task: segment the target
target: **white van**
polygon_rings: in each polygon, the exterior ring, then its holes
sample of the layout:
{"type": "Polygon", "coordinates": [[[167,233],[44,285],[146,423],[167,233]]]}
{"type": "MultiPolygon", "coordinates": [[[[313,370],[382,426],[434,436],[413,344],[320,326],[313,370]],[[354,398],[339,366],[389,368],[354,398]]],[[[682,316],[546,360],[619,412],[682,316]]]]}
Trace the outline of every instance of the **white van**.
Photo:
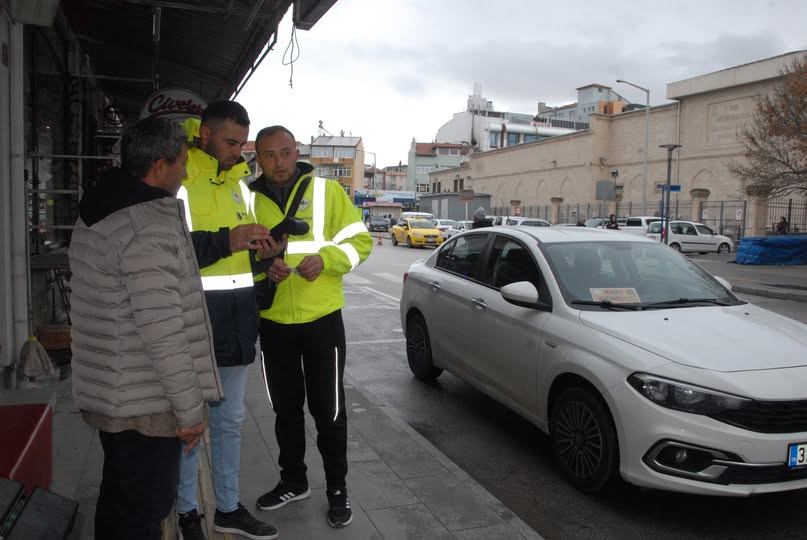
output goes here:
{"type": "Polygon", "coordinates": [[[649,224],[656,222],[661,221],[661,218],[654,216],[633,216],[625,219],[624,225],[620,224],[619,231],[640,235],[646,235],[649,224]]]}

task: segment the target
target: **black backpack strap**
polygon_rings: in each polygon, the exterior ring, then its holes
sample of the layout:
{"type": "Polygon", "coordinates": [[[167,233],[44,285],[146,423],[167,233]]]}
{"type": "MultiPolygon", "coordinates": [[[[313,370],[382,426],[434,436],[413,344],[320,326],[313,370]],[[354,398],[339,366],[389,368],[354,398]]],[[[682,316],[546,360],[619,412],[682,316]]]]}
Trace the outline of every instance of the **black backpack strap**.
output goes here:
{"type": "Polygon", "coordinates": [[[286,214],[287,217],[293,217],[297,210],[301,201],[302,197],[308,186],[311,180],[311,176],[306,176],[300,183],[290,206],[286,214]]]}

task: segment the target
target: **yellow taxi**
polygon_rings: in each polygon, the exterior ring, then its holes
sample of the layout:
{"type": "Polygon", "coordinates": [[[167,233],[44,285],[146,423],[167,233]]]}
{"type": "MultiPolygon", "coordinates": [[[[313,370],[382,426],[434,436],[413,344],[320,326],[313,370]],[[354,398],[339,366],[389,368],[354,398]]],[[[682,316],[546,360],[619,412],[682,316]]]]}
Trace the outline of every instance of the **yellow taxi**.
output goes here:
{"type": "Polygon", "coordinates": [[[397,246],[400,243],[404,243],[410,248],[414,247],[431,246],[435,247],[442,244],[443,238],[433,219],[415,218],[403,219],[397,224],[391,228],[391,236],[393,245],[397,246]]]}

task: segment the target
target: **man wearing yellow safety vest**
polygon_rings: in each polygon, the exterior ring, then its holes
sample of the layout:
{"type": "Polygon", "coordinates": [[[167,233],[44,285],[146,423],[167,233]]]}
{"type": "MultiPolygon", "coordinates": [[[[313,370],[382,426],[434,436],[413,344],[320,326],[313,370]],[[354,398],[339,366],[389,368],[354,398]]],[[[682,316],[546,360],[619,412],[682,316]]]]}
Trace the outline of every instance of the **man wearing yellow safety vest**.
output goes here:
{"type": "Polygon", "coordinates": [[[332,527],[344,527],[352,521],[352,515],[346,485],[347,463],[346,453],[347,425],[343,379],[346,351],[345,334],[341,311],[344,304],[342,277],[366,259],[372,248],[372,239],[348,196],[338,182],[315,177],[312,165],[297,161],[299,154],[293,134],[281,125],[262,129],[256,137],[256,153],[263,175],[250,184],[254,197],[256,221],[272,228],[281,223],[295,200],[300,201],[295,216],[308,223],[308,233],[289,236],[285,256],[274,260],[265,278],[277,287],[271,307],[261,306],[260,336],[268,391],[276,416],[275,431],[279,446],[280,481],[274,489],[259,497],[257,505],[260,510],[275,510],[292,501],[310,497],[304,458],[306,444],[303,405],[306,398],[317,429],[317,445],[323,460],[329,509],[326,518],[332,527]],[[304,190],[299,199],[298,190],[304,190]]]}
{"type": "MultiPolygon", "coordinates": [[[[203,113],[200,125],[185,121],[185,129],[198,140],[198,147],[189,149],[187,175],[177,196],[186,203],[185,213],[199,265],[213,332],[215,353],[223,388],[223,400],[211,404],[209,420],[213,483],[216,505],[213,528],[220,532],[237,533],[254,540],[270,540],[277,537],[277,529],[253,517],[239,502],[239,483],[241,427],[245,412],[244,401],[248,365],[255,361],[259,318],[253,285],[253,260],[269,259],[284,247],[272,240],[266,227],[255,222],[250,203],[250,193],[241,178],[251,173],[240,152],[248,137],[249,119],[246,110],[235,101],[218,101],[209,105],[203,113]]],[[[184,540],[204,538],[197,502],[199,460],[196,448],[183,454],[176,505],[184,540]]]]}

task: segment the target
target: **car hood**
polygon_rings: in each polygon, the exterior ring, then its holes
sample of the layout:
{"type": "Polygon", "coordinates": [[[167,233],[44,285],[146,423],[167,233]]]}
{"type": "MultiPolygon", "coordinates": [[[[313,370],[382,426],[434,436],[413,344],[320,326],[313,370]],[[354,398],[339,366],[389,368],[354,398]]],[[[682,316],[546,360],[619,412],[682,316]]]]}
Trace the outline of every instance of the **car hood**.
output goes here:
{"type": "Polygon", "coordinates": [[[636,312],[580,311],[580,321],[586,326],[637,346],[677,363],[697,368],[726,372],[787,368],[807,365],[807,328],[801,323],[750,304],[735,306],[686,307],[636,312]]]}

